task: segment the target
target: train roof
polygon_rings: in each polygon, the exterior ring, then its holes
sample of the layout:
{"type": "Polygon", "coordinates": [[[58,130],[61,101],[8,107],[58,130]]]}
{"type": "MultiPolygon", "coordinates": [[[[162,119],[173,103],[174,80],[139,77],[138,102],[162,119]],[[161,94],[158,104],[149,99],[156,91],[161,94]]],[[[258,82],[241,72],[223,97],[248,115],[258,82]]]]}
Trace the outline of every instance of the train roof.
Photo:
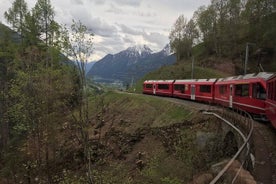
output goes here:
{"type": "Polygon", "coordinates": [[[152,82],[157,83],[160,82],[158,83],[162,82],[167,83],[171,83],[175,81],[173,80],[147,80],[143,82],[146,83],[154,83],[152,82]]]}
{"type": "Polygon", "coordinates": [[[274,75],[274,73],[261,72],[259,73],[255,73],[243,75],[233,76],[225,78],[222,78],[218,79],[218,82],[222,82],[226,81],[224,82],[230,81],[241,80],[256,79],[260,79],[260,78],[264,80],[268,80],[270,77],[274,75]]]}
{"type": "Polygon", "coordinates": [[[217,79],[213,78],[214,79],[193,79],[179,80],[175,80],[175,82],[216,82],[217,79]]]}
{"type": "Polygon", "coordinates": [[[276,77],[276,73],[274,74],[270,77],[269,78],[268,80],[270,81],[275,79],[276,77]]]}

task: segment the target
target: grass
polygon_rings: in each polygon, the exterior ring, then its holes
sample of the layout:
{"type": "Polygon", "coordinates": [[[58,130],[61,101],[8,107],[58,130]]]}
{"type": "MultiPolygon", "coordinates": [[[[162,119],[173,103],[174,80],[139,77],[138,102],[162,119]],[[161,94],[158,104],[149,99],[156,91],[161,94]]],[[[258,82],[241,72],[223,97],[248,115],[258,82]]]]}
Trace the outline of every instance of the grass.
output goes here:
{"type": "Polygon", "coordinates": [[[112,92],[109,92],[104,95],[104,103],[108,106],[109,110],[113,112],[113,118],[117,121],[122,121],[128,122],[129,126],[127,129],[130,131],[134,131],[138,128],[149,127],[160,127],[182,122],[186,120],[190,117],[190,111],[182,106],[176,105],[173,103],[162,99],[156,98],[152,96],[132,94],[112,92]]]}
{"type": "MultiPolygon", "coordinates": [[[[159,98],[149,95],[131,94],[112,91],[108,91],[95,97],[91,98],[91,122],[100,114],[104,120],[104,124],[101,128],[101,130],[97,129],[96,132],[102,132],[102,142],[107,154],[102,157],[103,163],[96,166],[93,172],[96,180],[100,183],[170,183],[174,184],[190,182],[195,174],[206,170],[212,157],[214,148],[208,146],[209,151],[199,149],[197,145],[197,131],[209,130],[209,125],[215,124],[205,116],[200,116],[202,114],[186,106],[178,105],[163,98],[159,98]],[[142,169],[137,167],[137,160],[143,160],[144,165],[142,169]],[[140,157],[137,157],[138,153],[142,153],[140,157]],[[192,123],[190,119],[196,119],[192,123]],[[201,123],[203,119],[206,123],[201,123]]],[[[91,134],[95,133],[95,129],[91,128],[91,134]]]]}

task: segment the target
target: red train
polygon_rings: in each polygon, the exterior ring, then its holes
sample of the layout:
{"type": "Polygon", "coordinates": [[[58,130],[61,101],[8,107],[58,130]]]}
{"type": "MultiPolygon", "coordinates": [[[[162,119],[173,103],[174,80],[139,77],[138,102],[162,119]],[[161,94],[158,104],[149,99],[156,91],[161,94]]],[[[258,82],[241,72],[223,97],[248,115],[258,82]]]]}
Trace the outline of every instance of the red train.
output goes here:
{"type": "Polygon", "coordinates": [[[276,74],[270,78],[268,79],[267,84],[267,97],[265,103],[266,101],[265,112],[267,117],[270,121],[274,127],[275,129],[276,127],[276,74]]]}
{"type": "Polygon", "coordinates": [[[203,102],[219,104],[231,108],[238,108],[246,111],[252,114],[255,119],[265,120],[269,119],[274,127],[276,128],[276,74],[261,72],[261,73],[236,76],[226,78],[212,79],[202,79],[180,80],[149,80],[144,82],[143,87],[143,93],[161,96],[166,96],[192,100],[203,102]]]}

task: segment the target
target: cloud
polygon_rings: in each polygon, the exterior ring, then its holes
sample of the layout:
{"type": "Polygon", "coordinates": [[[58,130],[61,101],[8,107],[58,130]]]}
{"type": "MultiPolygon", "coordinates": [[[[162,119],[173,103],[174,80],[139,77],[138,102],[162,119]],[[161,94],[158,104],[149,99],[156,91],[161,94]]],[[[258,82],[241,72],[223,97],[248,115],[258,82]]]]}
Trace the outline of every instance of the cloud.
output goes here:
{"type": "Polygon", "coordinates": [[[121,32],[122,32],[126,34],[137,35],[141,35],[142,33],[142,31],[139,31],[135,29],[129,27],[123,24],[118,24],[119,28],[120,26],[121,32]]]}
{"type": "Polygon", "coordinates": [[[142,0],[115,0],[113,1],[119,5],[124,5],[138,7],[141,5],[142,0]]]}
{"type": "Polygon", "coordinates": [[[101,5],[105,4],[106,1],[104,0],[94,0],[94,3],[97,5],[101,5]]]}
{"type": "Polygon", "coordinates": [[[153,43],[159,46],[165,46],[166,44],[167,42],[168,44],[168,36],[157,32],[151,32],[149,33],[143,32],[143,38],[148,41],[148,42],[153,43]]]}
{"type": "Polygon", "coordinates": [[[90,17],[92,18],[86,20],[85,23],[85,24],[88,28],[90,30],[95,34],[98,35],[105,37],[112,37],[117,34],[118,31],[116,27],[107,23],[103,20],[97,17],[98,18],[94,18],[90,17]]]}
{"type": "Polygon", "coordinates": [[[71,1],[73,4],[82,5],[84,4],[83,0],[71,0],[71,1]]]}
{"type": "MultiPolygon", "coordinates": [[[[153,50],[161,50],[168,42],[168,35],[173,24],[179,15],[184,14],[185,17],[190,18],[195,10],[200,6],[210,4],[210,0],[157,0],[151,0],[149,1],[143,0],[65,0],[52,0],[51,2],[54,8],[56,15],[55,20],[62,25],[66,24],[68,26],[72,24],[72,19],[78,21],[80,20],[89,30],[95,34],[94,45],[94,58],[100,58],[109,53],[114,54],[135,44],[146,44],[153,50]]],[[[5,22],[3,14],[6,11],[11,7],[13,0],[0,0],[0,21],[5,22]]],[[[32,0],[26,0],[26,1],[30,10],[33,7],[36,1],[32,0]]]]}
{"type": "Polygon", "coordinates": [[[125,14],[124,10],[121,8],[120,8],[112,3],[111,2],[109,9],[106,10],[106,12],[116,14],[125,14]]]}

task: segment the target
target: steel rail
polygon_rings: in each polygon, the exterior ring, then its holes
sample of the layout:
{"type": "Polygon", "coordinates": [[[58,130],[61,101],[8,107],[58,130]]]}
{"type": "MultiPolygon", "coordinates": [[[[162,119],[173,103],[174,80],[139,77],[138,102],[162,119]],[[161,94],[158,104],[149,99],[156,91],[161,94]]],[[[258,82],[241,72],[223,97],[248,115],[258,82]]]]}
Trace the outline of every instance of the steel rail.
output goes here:
{"type": "MultiPolygon", "coordinates": [[[[247,113],[245,112],[250,120],[251,121],[250,126],[250,130],[247,137],[234,125],[224,118],[217,114],[213,112],[203,111],[203,114],[216,116],[218,118],[222,120],[227,124],[233,128],[236,132],[238,132],[243,139],[244,143],[242,145],[236,153],[231,159],[224,167],[216,176],[210,183],[210,184],[214,184],[222,177],[232,164],[238,157],[247,145],[247,152],[246,156],[248,156],[250,146],[249,144],[249,140],[251,137],[253,130],[253,120],[251,116],[247,113]]],[[[232,181],[232,183],[234,183],[242,167],[244,163],[244,161],[239,170],[236,174],[236,175],[232,181]]]]}

